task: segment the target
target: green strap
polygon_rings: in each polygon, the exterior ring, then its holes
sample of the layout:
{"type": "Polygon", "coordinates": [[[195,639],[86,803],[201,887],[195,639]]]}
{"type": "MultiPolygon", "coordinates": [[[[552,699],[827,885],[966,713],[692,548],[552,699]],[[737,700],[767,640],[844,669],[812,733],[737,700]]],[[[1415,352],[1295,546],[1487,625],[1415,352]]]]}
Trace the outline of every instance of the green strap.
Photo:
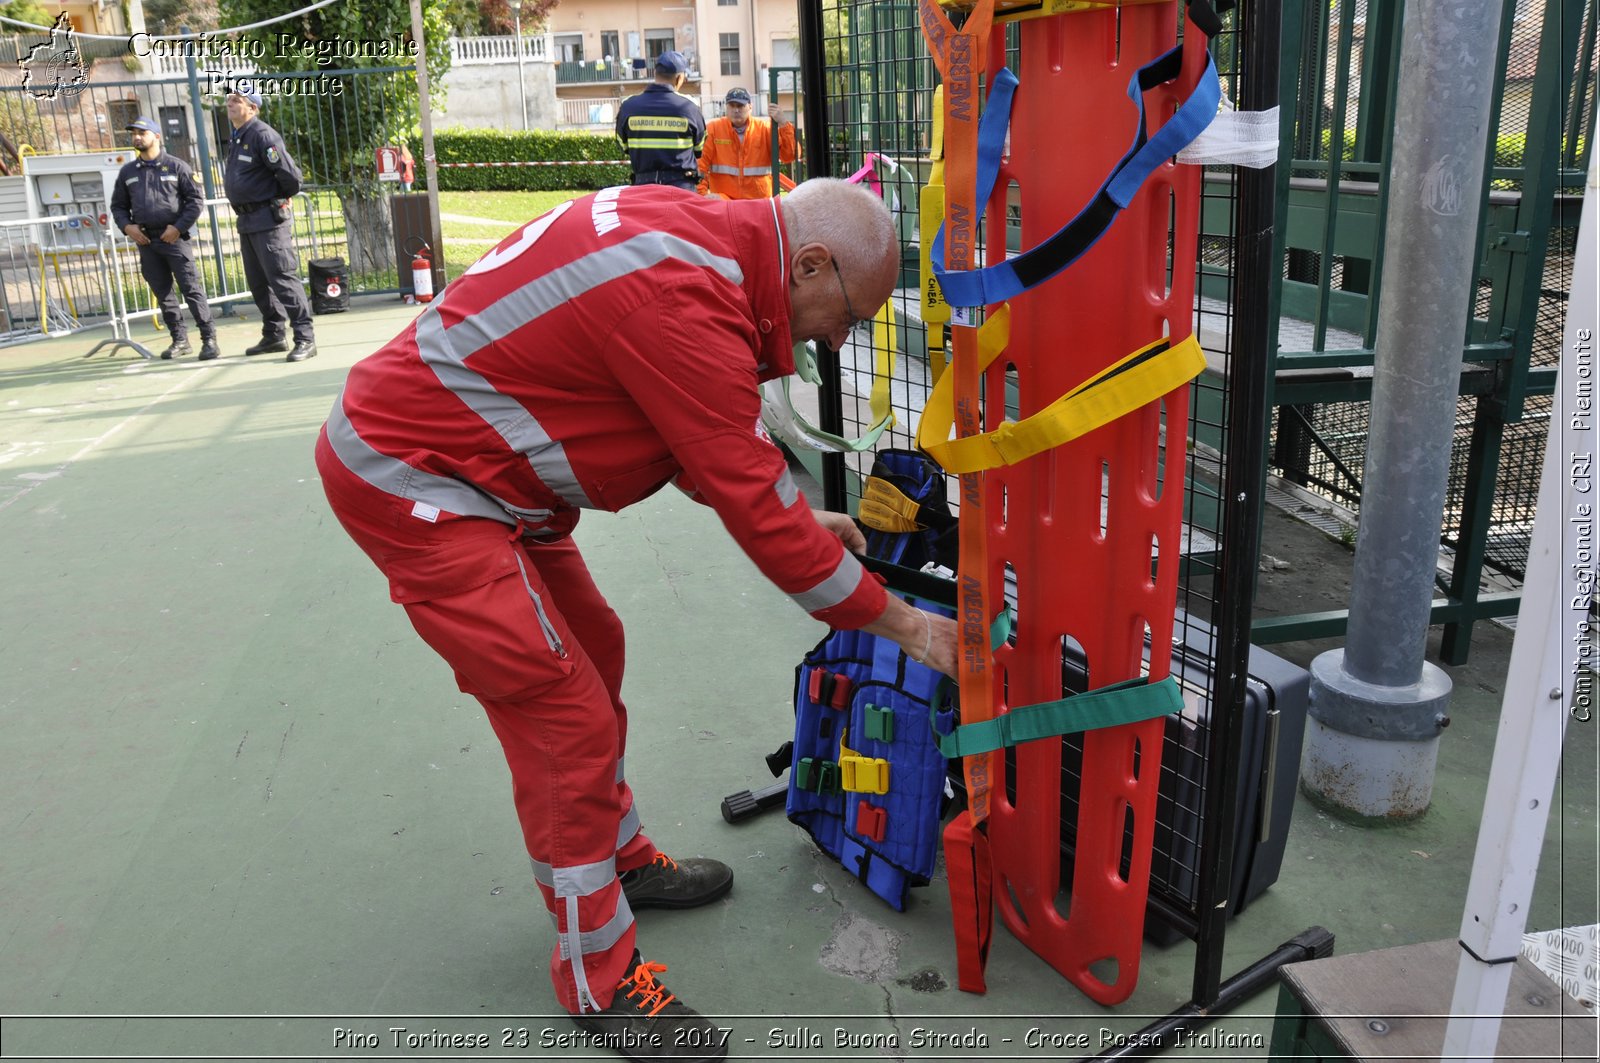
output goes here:
{"type": "Polygon", "coordinates": [[[1143,677],[1057,700],[1013,709],[992,719],[957,726],[949,734],[940,734],[935,726],[934,739],[939,751],[948,759],[984,754],[1033,740],[1138,722],[1176,713],[1184,707],[1177,681],[1169,676],[1153,684],[1143,677]]]}

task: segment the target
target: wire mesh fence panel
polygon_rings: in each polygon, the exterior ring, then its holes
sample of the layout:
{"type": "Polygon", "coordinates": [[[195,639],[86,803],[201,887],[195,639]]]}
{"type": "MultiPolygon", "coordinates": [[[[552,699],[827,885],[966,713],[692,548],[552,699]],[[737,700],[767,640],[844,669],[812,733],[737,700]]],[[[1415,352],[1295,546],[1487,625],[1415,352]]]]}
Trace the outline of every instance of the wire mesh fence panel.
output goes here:
{"type": "MultiPolygon", "coordinates": [[[[1463,145],[1463,151],[1482,151],[1486,179],[1483,205],[1462,205],[1482,218],[1483,272],[1471,297],[1472,317],[1464,343],[1464,372],[1486,382],[1466,387],[1456,416],[1446,508],[1441,529],[1442,564],[1481,555],[1484,571],[1457,571],[1455,585],[1476,588],[1482,578],[1514,587],[1523,575],[1549,408],[1549,377],[1528,372],[1556,365],[1570,272],[1576,209],[1594,126],[1596,4],[1517,0],[1507,4],[1496,65],[1493,116],[1485,146],[1463,145]]],[[[1306,5],[1299,39],[1285,44],[1296,52],[1300,81],[1290,167],[1280,364],[1370,366],[1381,295],[1387,166],[1405,146],[1392,143],[1402,7],[1396,0],[1332,0],[1328,5],[1306,5]],[[1341,361],[1305,358],[1339,352],[1341,361]]],[[[1341,396],[1318,402],[1315,387],[1296,387],[1296,401],[1278,406],[1273,426],[1270,465],[1283,479],[1344,509],[1352,524],[1359,516],[1369,408],[1365,399],[1346,400],[1342,383],[1327,390],[1341,396]]],[[[1404,291],[1404,278],[1389,279],[1397,294],[1404,291]]]]}

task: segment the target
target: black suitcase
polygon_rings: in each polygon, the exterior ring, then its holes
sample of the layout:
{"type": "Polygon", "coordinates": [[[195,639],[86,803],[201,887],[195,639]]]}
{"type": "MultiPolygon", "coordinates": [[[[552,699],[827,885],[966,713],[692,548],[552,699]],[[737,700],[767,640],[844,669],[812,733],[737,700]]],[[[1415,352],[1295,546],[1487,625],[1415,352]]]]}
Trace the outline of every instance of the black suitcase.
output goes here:
{"type": "MultiPolygon", "coordinates": [[[[1248,680],[1240,738],[1239,784],[1235,810],[1234,861],[1229,898],[1229,913],[1236,914],[1275,882],[1281,868],[1294,803],[1308,700],[1309,672],[1259,647],[1249,648],[1248,680]]],[[[1171,672],[1184,690],[1184,712],[1167,719],[1157,802],[1146,937],[1156,944],[1170,945],[1187,936],[1181,926],[1198,902],[1202,817],[1215,807],[1201,801],[1205,783],[1211,679],[1210,655],[1214,650],[1214,632],[1208,624],[1178,612],[1171,672]]],[[[1077,789],[1082,760],[1081,736],[1063,736],[1063,764],[1061,834],[1063,887],[1070,883],[1077,817],[1077,789]]],[[[1073,692],[1084,689],[1082,661],[1064,660],[1064,686],[1073,692]]],[[[1131,826],[1123,862],[1131,851],[1131,826]]]]}
{"type": "Polygon", "coordinates": [[[346,264],[342,258],[310,259],[309,272],[312,312],[319,315],[347,311],[349,304],[349,292],[346,264]]]}

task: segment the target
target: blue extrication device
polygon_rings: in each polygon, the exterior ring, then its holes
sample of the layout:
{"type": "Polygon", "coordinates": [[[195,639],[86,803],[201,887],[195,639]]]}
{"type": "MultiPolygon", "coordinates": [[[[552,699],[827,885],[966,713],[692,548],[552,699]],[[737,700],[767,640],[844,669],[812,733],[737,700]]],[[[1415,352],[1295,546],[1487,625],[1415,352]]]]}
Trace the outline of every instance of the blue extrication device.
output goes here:
{"type": "MultiPolygon", "coordinates": [[[[932,735],[935,716],[941,732],[953,725],[955,687],[944,675],[908,658],[894,641],[857,631],[834,631],[807,655],[797,670],[795,736],[786,810],[790,819],[807,830],[819,846],[896,910],[905,910],[910,887],[929,883],[939,850],[947,764],[932,735]]],[[[861,520],[869,525],[869,557],[914,569],[934,557],[950,517],[944,503],[944,476],[922,456],[902,450],[878,454],[869,491],[911,517],[876,519],[864,495],[861,520]]],[[[925,581],[931,591],[897,590],[891,578],[890,589],[914,605],[947,616],[954,613],[937,592],[942,580],[925,581]]]]}

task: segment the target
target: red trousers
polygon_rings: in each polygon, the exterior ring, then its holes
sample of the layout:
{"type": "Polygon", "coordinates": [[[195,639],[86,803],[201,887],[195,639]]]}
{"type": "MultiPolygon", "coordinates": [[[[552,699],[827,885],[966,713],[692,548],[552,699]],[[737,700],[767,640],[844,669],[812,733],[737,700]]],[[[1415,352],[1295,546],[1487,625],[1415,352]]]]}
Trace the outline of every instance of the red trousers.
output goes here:
{"type": "Polygon", "coordinates": [[[343,528],[389,579],[392,598],[403,606],[419,635],[454,669],[459,687],[482,704],[504,750],[511,774],[515,805],[534,873],[559,935],[549,966],[559,1002],[571,1013],[605,1008],[632,958],[635,936],[633,917],[618,882],[618,874],[649,863],[656,849],[641,830],[622,768],[628,717],[620,695],[624,666],[624,631],[570,539],[547,544],[523,537],[520,529],[480,518],[419,517],[404,500],[379,491],[348,472],[322,436],[316,459],[328,500],[343,528]]]}

